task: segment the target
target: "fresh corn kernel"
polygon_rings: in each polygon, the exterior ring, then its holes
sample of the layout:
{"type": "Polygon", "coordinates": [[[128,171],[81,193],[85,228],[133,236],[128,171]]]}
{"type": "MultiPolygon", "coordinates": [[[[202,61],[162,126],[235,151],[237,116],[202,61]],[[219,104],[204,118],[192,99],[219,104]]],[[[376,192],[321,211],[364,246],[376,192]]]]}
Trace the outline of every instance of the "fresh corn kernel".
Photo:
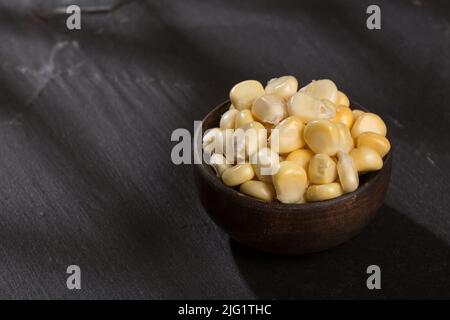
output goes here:
{"type": "Polygon", "coordinates": [[[305,126],[304,133],[304,139],[306,143],[311,150],[316,153],[323,153],[331,156],[335,154],[339,147],[339,131],[334,123],[328,120],[316,120],[311,122],[310,122],[305,126]]]}
{"type": "Polygon", "coordinates": [[[254,101],[261,96],[265,94],[264,88],[260,82],[255,80],[247,80],[241,82],[237,84],[231,89],[230,94],[230,99],[235,108],[240,111],[244,109],[250,109],[254,101]]]}
{"type": "Polygon", "coordinates": [[[303,147],[305,143],[303,137],[303,132],[304,126],[302,120],[294,116],[292,116],[285,119],[277,125],[274,129],[277,129],[278,137],[274,135],[272,130],[270,142],[273,150],[277,151],[281,154],[285,154],[291,152],[295,150],[303,147]],[[278,148],[277,148],[272,144],[277,144],[278,148]]]}
{"type": "Polygon", "coordinates": [[[234,109],[226,111],[221,117],[220,122],[220,129],[223,130],[230,129],[234,129],[235,127],[235,123],[236,117],[239,112],[238,110],[237,110],[234,109]]]}
{"type": "Polygon", "coordinates": [[[225,157],[221,154],[214,153],[210,158],[209,164],[210,162],[210,164],[213,168],[215,172],[218,177],[221,177],[223,172],[227,169],[231,167],[231,164],[227,164],[225,157]]]}
{"type": "Polygon", "coordinates": [[[283,203],[304,203],[304,195],[306,188],[308,184],[307,176],[305,171],[302,167],[295,163],[290,161],[284,161],[280,163],[280,167],[277,173],[272,178],[278,200],[283,203]]]}
{"type": "Polygon", "coordinates": [[[265,182],[261,181],[250,180],[245,182],[241,185],[239,190],[240,192],[255,198],[265,201],[272,201],[275,196],[275,191],[273,185],[270,183],[265,182]]]}
{"type": "Polygon", "coordinates": [[[267,146],[267,131],[263,125],[257,121],[253,121],[242,126],[242,127],[235,130],[237,158],[240,163],[260,149],[267,146]]]}
{"type": "Polygon", "coordinates": [[[275,95],[264,95],[254,101],[253,105],[251,110],[256,119],[263,123],[274,125],[277,125],[280,121],[286,117],[287,113],[285,104],[283,100],[279,97],[275,95]]]}
{"type": "Polygon", "coordinates": [[[241,127],[249,123],[254,121],[253,115],[249,109],[244,109],[237,114],[235,120],[235,127],[236,129],[241,127]]]}
{"type": "Polygon", "coordinates": [[[296,116],[300,118],[304,123],[309,122],[314,120],[323,119],[330,119],[336,117],[336,112],[335,105],[328,100],[319,100],[315,99],[306,93],[301,91],[299,91],[288,100],[287,106],[288,114],[291,116],[296,116]]]}
{"type": "Polygon", "coordinates": [[[361,115],[365,113],[364,111],[357,109],[353,109],[352,112],[353,116],[353,120],[356,121],[357,118],[361,115]]]}
{"type": "Polygon", "coordinates": [[[348,107],[350,106],[350,102],[347,96],[342,92],[338,90],[337,94],[337,98],[336,105],[342,105],[346,107],[348,107]]]}
{"type": "Polygon", "coordinates": [[[336,180],[337,174],[336,167],[336,163],[328,155],[324,154],[315,154],[309,162],[308,171],[308,178],[312,184],[325,184],[330,183],[336,180]]]}
{"type": "Polygon", "coordinates": [[[308,202],[312,202],[321,201],[332,199],[338,197],[343,193],[341,185],[338,183],[334,182],[320,185],[310,185],[306,192],[306,198],[308,202]]]}
{"type": "Polygon", "coordinates": [[[232,167],[226,169],[222,174],[222,180],[226,186],[236,186],[250,180],[254,177],[254,172],[251,164],[247,163],[239,164],[232,167]]]}
{"type": "Polygon", "coordinates": [[[319,100],[324,99],[328,100],[335,104],[336,104],[338,91],[336,86],[332,80],[326,79],[321,80],[313,81],[309,84],[300,90],[315,98],[319,100]]]}
{"type": "Polygon", "coordinates": [[[381,135],[375,133],[369,132],[365,132],[358,136],[357,141],[357,146],[358,148],[363,147],[367,147],[372,149],[376,151],[382,157],[384,157],[389,151],[391,147],[389,140],[385,137],[381,135]]]}
{"type": "Polygon", "coordinates": [[[363,173],[371,171],[376,171],[381,169],[383,165],[383,161],[381,157],[378,152],[370,148],[366,147],[359,147],[361,148],[356,148],[351,151],[350,155],[354,162],[357,170],[359,173],[363,173]]]}
{"type": "Polygon", "coordinates": [[[353,124],[353,114],[350,108],[342,105],[338,105],[336,109],[336,116],[331,120],[336,123],[337,122],[342,123],[348,127],[349,128],[351,128],[353,124]]]}
{"type": "Polygon", "coordinates": [[[314,155],[314,154],[311,150],[307,149],[298,149],[288,154],[286,158],[286,160],[294,162],[301,166],[306,170],[310,161],[310,160],[314,155]]]}
{"type": "Polygon", "coordinates": [[[275,78],[271,79],[267,84],[265,88],[266,94],[274,94],[280,97],[285,100],[286,100],[297,92],[298,82],[296,78],[292,76],[281,76],[283,77],[275,78]]]}
{"type": "Polygon", "coordinates": [[[278,154],[274,152],[268,148],[262,148],[256,153],[256,159],[252,156],[250,160],[253,165],[253,168],[257,177],[261,181],[272,182],[272,176],[278,172],[280,160],[278,154]]]}
{"type": "Polygon", "coordinates": [[[357,170],[355,164],[352,159],[352,158],[349,154],[342,151],[338,151],[337,154],[338,159],[337,166],[338,177],[344,193],[354,192],[358,187],[359,183],[359,179],[357,170]]]}
{"type": "Polygon", "coordinates": [[[361,134],[365,132],[371,132],[379,134],[386,137],[387,130],[386,126],[384,122],[378,115],[371,113],[364,113],[358,117],[354,123],[352,128],[351,133],[354,139],[355,139],[361,134]]]}
{"type": "Polygon", "coordinates": [[[339,147],[338,149],[348,153],[354,148],[354,140],[351,135],[349,128],[344,124],[342,123],[338,122],[334,124],[337,128],[339,132],[339,147]]]}

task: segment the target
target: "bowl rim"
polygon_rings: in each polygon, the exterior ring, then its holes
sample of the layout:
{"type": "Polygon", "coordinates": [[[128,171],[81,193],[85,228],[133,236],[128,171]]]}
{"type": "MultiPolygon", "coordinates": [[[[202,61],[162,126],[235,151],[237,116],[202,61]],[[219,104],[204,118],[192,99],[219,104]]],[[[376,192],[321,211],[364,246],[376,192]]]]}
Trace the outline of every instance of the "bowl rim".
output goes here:
{"type": "MultiPolygon", "coordinates": [[[[269,202],[258,199],[244,194],[232,187],[226,186],[214,172],[210,165],[209,165],[203,161],[201,164],[195,164],[194,166],[200,169],[204,177],[218,189],[220,189],[232,197],[237,199],[242,204],[250,207],[267,208],[278,210],[292,211],[307,210],[311,209],[315,210],[326,209],[333,205],[345,203],[350,200],[354,200],[374,183],[379,180],[382,172],[389,169],[387,167],[391,165],[392,157],[392,143],[391,145],[391,149],[383,158],[384,165],[380,170],[367,173],[363,184],[358,186],[356,190],[352,192],[344,194],[336,198],[321,201],[296,204],[290,204],[282,203],[276,200],[269,202]]],[[[204,122],[220,109],[231,103],[230,100],[226,100],[215,107],[202,119],[202,130],[204,122]]],[[[369,113],[369,111],[356,102],[351,101],[350,105],[369,113]]]]}

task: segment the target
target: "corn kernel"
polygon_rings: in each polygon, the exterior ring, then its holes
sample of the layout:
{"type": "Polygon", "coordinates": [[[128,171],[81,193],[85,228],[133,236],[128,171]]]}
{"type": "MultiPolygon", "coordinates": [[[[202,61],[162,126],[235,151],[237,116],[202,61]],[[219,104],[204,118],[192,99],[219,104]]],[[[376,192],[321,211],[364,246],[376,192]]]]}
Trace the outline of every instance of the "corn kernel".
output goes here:
{"type": "Polygon", "coordinates": [[[218,128],[211,128],[213,129],[208,129],[205,133],[202,140],[202,144],[203,148],[215,141],[216,137],[220,134],[221,130],[218,128]]]}
{"type": "Polygon", "coordinates": [[[236,108],[232,105],[234,104],[230,104],[229,109],[230,110],[235,110],[236,108]]]}
{"type": "Polygon", "coordinates": [[[288,154],[288,155],[285,160],[291,161],[296,163],[301,166],[306,170],[310,161],[310,160],[314,155],[314,154],[311,150],[307,149],[298,149],[288,154]]]}
{"type": "Polygon", "coordinates": [[[277,151],[281,154],[289,153],[295,150],[303,147],[305,143],[303,137],[303,132],[304,126],[302,121],[298,117],[292,116],[285,119],[276,126],[274,130],[277,130],[278,136],[278,140],[272,129],[270,142],[273,150],[277,151]],[[277,144],[278,148],[275,147],[271,144],[277,144]]]}
{"type": "Polygon", "coordinates": [[[247,163],[239,164],[232,167],[226,169],[222,174],[222,180],[226,186],[236,186],[241,184],[247,181],[252,179],[254,176],[254,172],[251,164],[247,163]]]}
{"type": "Polygon", "coordinates": [[[345,125],[349,128],[351,128],[353,124],[353,114],[350,108],[342,105],[338,105],[336,109],[336,116],[331,120],[336,123],[337,122],[343,123],[345,125]]]}
{"type": "Polygon", "coordinates": [[[351,133],[354,139],[355,139],[361,134],[365,132],[373,132],[381,135],[386,137],[387,130],[386,126],[384,122],[378,115],[371,113],[364,113],[357,118],[351,130],[351,133]]]}
{"type": "Polygon", "coordinates": [[[235,130],[236,145],[237,157],[239,162],[240,162],[247,158],[260,149],[267,146],[267,131],[262,124],[256,121],[253,121],[242,126],[242,127],[235,130]]]}
{"type": "Polygon", "coordinates": [[[334,104],[328,100],[318,100],[305,93],[306,92],[299,91],[288,100],[287,106],[288,114],[291,116],[296,116],[300,118],[304,123],[309,122],[314,120],[323,119],[330,119],[336,116],[336,109],[334,104]]]}
{"type": "Polygon", "coordinates": [[[220,122],[220,129],[223,130],[230,129],[234,129],[235,127],[235,121],[236,117],[239,112],[238,110],[237,110],[234,109],[226,111],[221,117],[220,122]]]}
{"type": "Polygon", "coordinates": [[[337,94],[337,98],[336,105],[342,105],[346,107],[348,107],[350,106],[350,102],[347,96],[342,92],[338,90],[337,94]]]}
{"type": "Polygon", "coordinates": [[[389,151],[391,147],[389,140],[385,137],[381,135],[375,133],[369,132],[365,132],[358,136],[357,141],[357,146],[358,148],[362,147],[366,147],[370,148],[374,150],[382,157],[384,157],[389,151]]]}
{"type": "Polygon", "coordinates": [[[308,170],[308,178],[312,184],[325,184],[330,183],[336,180],[337,174],[336,167],[336,163],[328,155],[324,154],[315,154],[311,159],[309,163],[308,170]]]}
{"type": "Polygon", "coordinates": [[[237,114],[235,120],[235,127],[236,129],[241,127],[248,123],[253,122],[254,120],[253,116],[250,110],[248,109],[244,109],[237,114]]]}
{"type": "Polygon", "coordinates": [[[276,191],[277,199],[283,203],[300,203],[304,202],[304,195],[306,188],[308,184],[307,176],[305,171],[302,167],[295,163],[290,161],[284,161],[280,163],[280,167],[277,173],[272,178],[274,186],[276,191]]]}
{"type": "Polygon", "coordinates": [[[338,159],[337,166],[338,177],[344,193],[352,192],[358,188],[359,183],[359,179],[357,170],[355,164],[352,159],[352,158],[349,154],[342,151],[338,151],[337,154],[338,159]]]}
{"type": "Polygon", "coordinates": [[[274,152],[268,148],[261,148],[256,154],[255,152],[256,158],[252,156],[250,160],[254,170],[257,177],[260,181],[272,182],[272,175],[277,173],[279,168],[279,164],[280,162],[278,154],[274,152]]]}
{"type": "Polygon", "coordinates": [[[227,164],[225,157],[221,154],[214,153],[210,158],[209,164],[210,162],[210,164],[213,168],[215,172],[218,177],[221,177],[223,172],[227,169],[231,167],[231,164],[227,164]]]}
{"type": "Polygon", "coordinates": [[[353,109],[352,112],[353,116],[353,120],[356,121],[357,118],[361,115],[365,113],[364,111],[357,109],[353,109]]]}
{"type": "Polygon", "coordinates": [[[339,131],[335,125],[335,124],[328,120],[317,120],[310,122],[305,126],[304,133],[304,139],[306,143],[311,150],[316,153],[323,153],[331,156],[335,154],[339,147],[339,131]]]}
{"type": "Polygon", "coordinates": [[[338,91],[336,86],[332,80],[326,79],[321,80],[313,81],[309,84],[300,90],[315,98],[319,100],[324,99],[328,100],[335,104],[336,104],[338,91]]]}
{"type": "Polygon", "coordinates": [[[339,147],[338,149],[348,153],[354,148],[354,140],[351,135],[349,128],[345,125],[342,123],[338,122],[334,124],[337,128],[339,132],[339,147]]]}
{"type": "Polygon", "coordinates": [[[343,193],[341,185],[338,183],[335,182],[326,184],[318,185],[310,185],[306,192],[306,197],[307,201],[311,202],[322,201],[332,199],[338,197],[343,193]]]}
{"type": "Polygon", "coordinates": [[[283,77],[275,78],[271,79],[267,84],[265,88],[266,94],[274,94],[280,97],[285,100],[286,100],[297,92],[298,82],[296,78],[292,76],[281,76],[283,77]]]}
{"type": "Polygon", "coordinates": [[[381,157],[378,152],[370,148],[364,147],[359,147],[361,148],[356,148],[351,151],[350,155],[354,162],[357,170],[359,173],[363,173],[371,171],[376,171],[381,169],[383,165],[383,161],[381,157]]]}
{"type": "Polygon", "coordinates": [[[265,90],[260,82],[255,80],[247,80],[241,82],[237,84],[231,89],[230,94],[230,98],[231,102],[236,109],[240,111],[244,109],[250,109],[254,101],[261,96],[265,94],[265,90]]]}
{"type": "Polygon", "coordinates": [[[239,190],[240,192],[255,198],[265,201],[272,201],[275,196],[275,191],[273,185],[270,183],[265,182],[261,181],[250,180],[245,182],[241,185],[239,190]]]}
{"type": "Polygon", "coordinates": [[[264,95],[254,101],[253,105],[251,110],[256,119],[263,123],[277,125],[280,121],[286,117],[287,113],[285,104],[283,100],[279,97],[275,95],[264,95]]]}

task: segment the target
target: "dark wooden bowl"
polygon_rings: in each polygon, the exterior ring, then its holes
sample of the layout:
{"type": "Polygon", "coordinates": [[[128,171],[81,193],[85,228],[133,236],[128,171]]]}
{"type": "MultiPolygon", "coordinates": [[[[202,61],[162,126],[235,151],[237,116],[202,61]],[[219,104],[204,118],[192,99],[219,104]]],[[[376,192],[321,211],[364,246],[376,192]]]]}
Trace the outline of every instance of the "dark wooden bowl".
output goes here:
{"type": "MultiPolygon", "coordinates": [[[[382,203],[388,187],[391,170],[392,158],[391,151],[384,157],[384,166],[380,171],[372,172],[360,177],[360,185],[357,190],[334,199],[319,202],[302,204],[284,204],[277,202],[265,202],[245,195],[232,188],[225,186],[206,163],[194,165],[194,176],[199,197],[206,211],[213,221],[233,239],[248,246],[267,252],[282,254],[301,254],[321,251],[342,244],[356,235],[372,220],[382,203]]],[[[226,111],[230,101],[226,101],[210,112],[203,120],[203,131],[210,128],[217,127],[222,113],[226,111]]]]}

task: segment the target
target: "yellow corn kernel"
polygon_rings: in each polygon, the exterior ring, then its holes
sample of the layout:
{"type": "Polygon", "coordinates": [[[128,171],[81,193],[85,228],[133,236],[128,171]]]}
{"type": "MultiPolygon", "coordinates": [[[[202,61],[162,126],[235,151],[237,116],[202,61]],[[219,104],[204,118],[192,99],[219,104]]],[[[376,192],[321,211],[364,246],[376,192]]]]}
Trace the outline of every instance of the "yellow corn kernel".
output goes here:
{"type": "Polygon", "coordinates": [[[227,164],[225,157],[221,154],[214,153],[210,158],[209,162],[218,177],[221,177],[223,172],[227,169],[231,167],[231,164],[227,164]]]}
{"type": "Polygon", "coordinates": [[[378,115],[371,113],[364,113],[358,117],[354,123],[352,128],[351,133],[354,139],[355,139],[361,134],[365,132],[373,132],[381,135],[386,137],[387,130],[386,126],[384,122],[378,115]]]}
{"type": "Polygon", "coordinates": [[[288,154],[288,155],[285,160],[292,161],[298,164],[304,168],[305,169],[305,171],[308,166],[310,160],[314,155],[314,154],[311,150],[307,149],[298,149],[288,154]]]}
{"type": "Polygon", "coordinates": [[[250,180],[245,182],[240,186],[239,190],[240,192],[255,198],[265,201],[272,201],[275,196],[275,191],[273,185],[270,183],[265,182],[261,181],[250,180]]]}
{"type": "Polygon", "coordinates": [[[337,98],[336,105],[342,105],[346,107],[348,107],[350,106],[350,102],[347,96],[342,92],[338,90],[337,94],[337,98]]]}
{"type": "Polygon", "coordinates": [[[260,149],[267,146],[267,131],[263,125],[257,121],[253,121],[242,126],[242,127],[235,130],[236,147],[237,157],[238,161],[241,162],[256,152],[260,149]]]}
{"type": "Polygon", "coordinates": [[[236,117],[239,112],[238,110],[232,109],[233,110],[229,110],[222,114],[220,121],[220,129],[223,130],[230,129],[234,129],[235,127],[235,121],[236,117]]]}
{"type": "Polygon", "coordinates": [[[342,123],[348,127],[349,128],[351,128],[353,124],[353,114],[350,108],[342,105],[338,105],[336,109],[336,116],[331,120],[336,123],[337,122],[342,123]]]}
{"type": "Polygon", "coordinates": [[[230,94],[230,99],[235,108],[240,111],[244,109],[250,109],[254,101],[261,96],[265,94],[265,90],[260,82],[255,80],[247,80],[241,82],[237,84],[231,89],[230,94]]]}
{"type": "Polygon", "coordinates": [[[352,112],[353,116],[353,120],[356,121],[357,118],[361,115],[365,113],[364,111],[357,109],[353,109],[352,112]]]}
{"type": "Polygon", "coordinates": [[[343,193],[341,185],[338,183],[334,182],[320,185],[310,185],[306,192],[306,198],[308,202],[312,202],[321,201],[332,199],[338,197],[343,193]]]}
{"type": "Polygon", "coordinates": [[[287,111],[290,116],[296,116],[300,118],[304,123],[309,122],[314,120],[323,119],[330,119],[336,116],[336,108],[334,104],[328,100],[319,100],[315,99],[306,93],[301,91],[299,91],[288,100],[287,105],[287,111]]]}
{"type": "Polygon", "coordinates": [[[354,162],[353,162],[352,158],[349,154],[342,151],[338,151],[337,154],[338,159],[337,166],[338,177],[344,193],[353,192],[358,188],[359,182],[358,172],[354,162]]]}
{"type": "Polygon", "coordinates": [[[381,157],[378,152],[370,148],[366,147],[354,148],[350,153],[351,158],[352,158],[358,172],[363,173],[371,171],[376,171],[381,169],[383,165],[383,161],[381,157]]]}
{"type": "Polygon", "coordinates": [[[236,186],[250,180],[254,177],[254,171],[251,164],[247,163],[239,164],[232,167],[226,169],[222,174],[222,180],[226,186],[236,186]]]}
{"type": "Polygon", "coordinates": [[[326,79],[321,80],[313,81],[309,84],[300,90],[315,98],[319,100],[324,99],[328,100],[335,104],[336,104],[338,91],[336,86],[332,80],[326,79]]]}
{"type": "Polygon", "coordinates": [[[381,135],[375,133],[369,132],[365,132],[360,135],[357,139],[357,146],[358,148],[363,147],[367,147],[372,149],[376,151],[382,157],[384,157],[389,151],[391,147],[389,140],[385,137],[381,135]]]}
{"type": "Polygon", "coordinates": [[[236,108],[232,105],[234,104],[230,104],[229,109],[230,110],[235,110],[236,108]]]}
{"type": "Polygon", "coordinates": [[[277,173],[279,166],[280,161],[278,154],[274,152],[268,148],[261,148],[256,154],[255,152],[256,158],[251,156],[250,160],[253,166],[253,168],[257,177],[260,181],[272,182],[272,175],[277,173]]]}
{"type": "Polygon", "coordinates": [[[298,82],[296,78],[288,75],[289,76],[283,76],[278,78],[274,78],[270,80],[267,84],[265,88],[266,94],[273,94],[278,96],[285,100],[289,98],[297,92],[298,82]]]}
{"type": "Polygon", "coordinates": [[[354,148],[354,140],[351,135],[349,128],[344,124],[342,123],[338,122],[334,124],[337,128],[339,132],[339,147],[338,149],[348,153],[354,148]]]}
{"type": "Polygon", "coordinates": [[[235,120],[235,127],[236,129],[241,127],[249,123],[254,121],[253,115],[249,109],[244,109],[237,114],[235,120]]]}
{"type": "Polygon", "coordinates": [[[339,147],[339,131],[334,123],[328,120],[316,120],[311,122],[310,122],[305,126],[304,133],[304,139],[306,143],[311,150],[316,153],[323,153],[331,156],[335,154],[339,147]]]}
{"type": "Polygon", "coordinates": [[[256,119],[263,123],[274,125],[277,125],[280,121],[286,117],[287,113],[285,103],[282,98],[275,95],[264,95],[255,100],[251,110],[256,119]]]}
{"type": "Polygon", "coordinates": [[[304,202],[304,195],[306,188],[308,184],[307,176],[305,171],[302,167],[295,163],[290,161],[284,161],[280,163],[280,167],[278,171],[272,178],[273,184],[275,188],[277,197],[278,200],[283,203],[300,203],[304,202]]]}
{"type": "Polygon", "coordinates": [[[305,143],[303,137],[303,132],[304,126],[302,121],[298,117],[292,116],[285,119],[281,122],[273,129],[271,133],[270,142],[272,150],[277,151],[281,154],[285,154],[291,152],[295,150],[303,147],[305,143]],[[278,130],[276,134],[274,134],[274,130],[278,130]]]}
{"type": "Polygon", "coordinates": [[[330,183],[336,180],[337,174],[336,167],[336,163],[328,155],[324,154],[315,154],[311,159],[308,166],[308,176],[310,183],[315,184],[325,184],[330,183]]]}

